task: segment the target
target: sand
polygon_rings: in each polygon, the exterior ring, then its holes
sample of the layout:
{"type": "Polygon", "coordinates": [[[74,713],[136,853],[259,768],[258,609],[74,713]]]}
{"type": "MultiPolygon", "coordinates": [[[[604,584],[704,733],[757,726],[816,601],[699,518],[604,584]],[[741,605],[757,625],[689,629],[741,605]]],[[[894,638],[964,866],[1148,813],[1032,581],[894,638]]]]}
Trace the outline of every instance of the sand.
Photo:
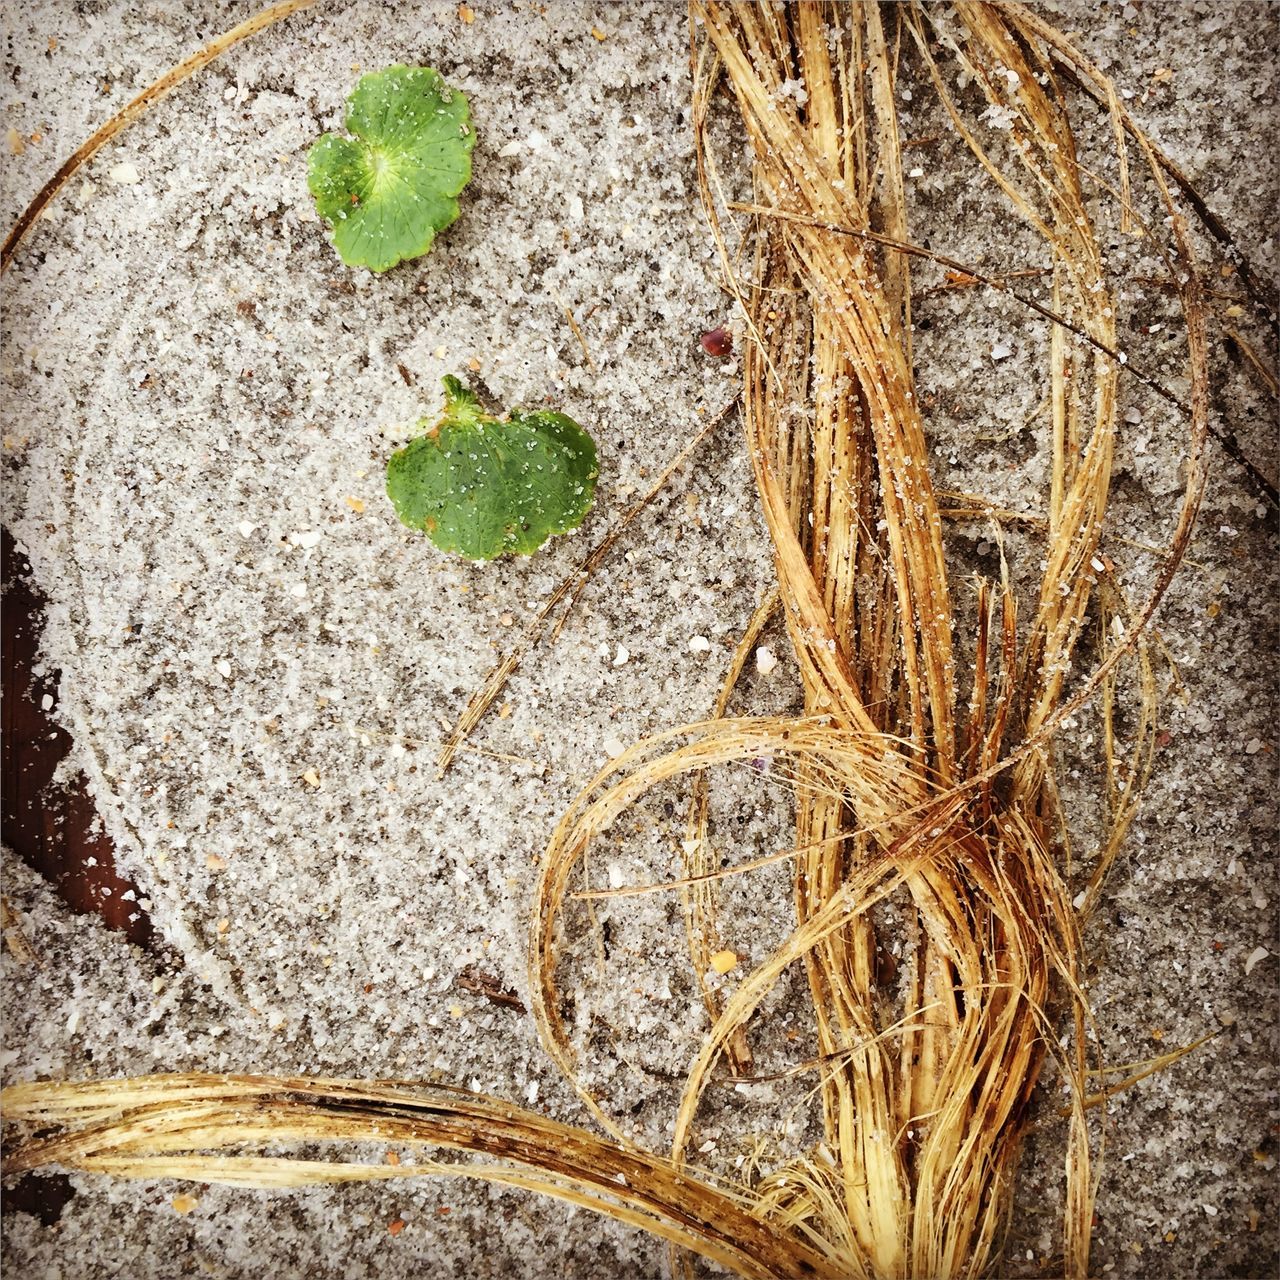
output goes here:
{"type": "MultiPolygon", "coordinates": [[[[688,30],[679,5],[590,6],[447,4],[322,4],[232,51],[162,103],[72,181],[5,277],[5,517],[49,602],[42,661],[61,672],[58,710],[119,856],[165,944],[151,955],[65,907],[13,859],[4,888],[43,967],[6,957],[6,1079],[228,1069],[450,1080],[584,1123],[583,1111],[543,1056],[530,1017],[459,984],[477,970],[525,996],[525,925],[539,852],[575,792],[620,745],[707,714],[737,635],[771,582],[770,558],[739,434],[727,420],[620,543],[556,645],[529,658],[443,782],[433,760],[465,700],[554,586],[736,386],[737,361],[707,356],[698,335],[732,318],[696,197],[688,113],[688,30]],[[496,407],[554,405],[592,429],[601,453],[599,500],[586,525],[531,559],[464,564],[400,527],[382,493],[382,465],[410,421],[437,408],[442,374],[462,374],[496,407]],[[357,73],[398,61],[435,66],[469,95],[479,141],[461,217],[426,258],[379,277],[340,264],[305,193],[305,147],[334,126],[357,73]]],[[[1165,738],[1148,798],[1101,912],[1093,990],[1109,1062],[1134,1062],[1217,1029],[1219,1039],[1113,1102],[1095,1245],[1095,1270],[1118,1276],[1271,1274],[1276,1262],[1276,958],[1245,960],[1275,943],[1274,520],[1246,475],[1219,452],[1197,539],[1159,627],[1181,683],[1162,675],[1165,738]]],[[[6,1214],[6,1265],[24,1277],[189,1274],[224,1276],[661,1276],[663,1248],[584,1212],[455,1179],[275,1194],[204,1188],[188,1214],[171,1207],[183,1187],[76,1177],[57,1224],[6,1214]]],[[[1276,281],[1276,167],[1267,141],[1277,23],[1263,5],[1050,7],[1133,96],[1131,107],[1199,184],[1267,280],[1276,281]]],[[[7,221],[98,122],[197,44],[244,16],[240,5],[52,4],[11,12],[4,115],[24,147],[7,161],[2,209],[7,221]]],[[[583,932],[576,1028],[592,1079],[661,1148],[677,1079],[706,1025],[684,954],[678,903],[668,895],[600,908],[607,964],[583,932]]],[[[1035,476],[1025,369],[1043,336],[1014,309],[943,295],[920,305],[921,395],[934,395],[941,482],[1019,503],[1035,476]],[[972,371],[1004,343],[995,395],[977,399],[972,371]]],[[[1168,535],[1185,429],[1138,395],[1118,470],[1114,552],[1139,590],[1155,558],[1130,544],[1168,535]]],[[[1008,265],[1019,243],[976,218],[940,153],[925,152],[916,200],[933,244],[967,261],[1008,265]]],[[[1059,1162],[1050,1131],[1032,1141],[1005,1273],[1041,1275],[1054,1251],[1059,1162]]],[[[757,776],[717,778],[714,838],[742,860],[786,843],[787,797],[757,776]]],[[[602,884],[661,878],[677,865],[682,792],[652,800],[592,867],[602,884]]],[[[1220,419],[1274,476],[1274,411],[1260,382],[1213,329],[1220,419]]],[[[746,958],[762,958],[791,918],[784,872],[730,889],[730,933],[746,958]]],[[[707,1116],[708,1161],[728,1166],[785,1121],[789,1094],[720,1102],[707,1116]]],[[[796,679],[777,635],[778,668],[749,677],[739,708],[793,706],[796,679]]],[[[1098,778],[1088,725],[1068,748],[1083,797],[1098,778]]],[[[1156,367],[1176,383],[1175,344],[1155,332],[1156,367]]],[[[959,564],[984,555],[978,536],[956,544],[959,564]]]]}

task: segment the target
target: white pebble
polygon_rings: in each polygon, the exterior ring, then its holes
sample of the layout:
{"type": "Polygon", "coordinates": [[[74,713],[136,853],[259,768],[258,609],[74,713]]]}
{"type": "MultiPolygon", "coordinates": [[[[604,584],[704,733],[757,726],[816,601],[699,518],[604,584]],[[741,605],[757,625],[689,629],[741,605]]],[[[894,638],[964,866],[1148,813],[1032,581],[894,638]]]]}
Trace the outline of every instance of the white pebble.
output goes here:
{"type": "Polygon", "coordinates": [[[693,653],[706,653],[710,651],[711,647],[711,643],[706,636],[698,634],[691,637],[688,642],[688,650],[693,653]]]}
{"type": "Polygon", "coordinates": [[[756,649],[755,658],[757,671],[762,675],[769,675],[778,666],[778,658],[770,647],[762,645],[756,649]]]}
{"type": "Polygon", "coordinates": [[[131,163],[126,161],[116,165],[109,170],[108,176],[111,181],[118,185],[131,185],[140,182],[141,176],[136,167],[131,163]]]}
{"type": "Polygon", "coordinates": [[[307,591],[306,583],[299,582],[291,585],[289,589],[292,596],[300,598],[305,596],[307,591]]]}
{"type": "Polygon", "coordinates": [[[626,748],[620,739],[615,735],[609,735],[604,739],[603,746],[606,753],[610,759],[615,759],[622,755],[626,748]]]}
{"type": "Polygon", "coordinates": [[[318,545],[323,535],[320,531],[303,531],[291,535],[290,540],[296,545],[304,549],[311,549],[318,545]]]}
{"type": "Polygon", "coordinates": [[[247,538],[256,530],[257,525],[248,521],[241,521],[238,526],[238,531],[242,537],[247,538]]]}
{"type": "Polygon", "coordinates": [[[1265,947],[1257,946],[1249,955],[1246,959],[1244,967],[1246,975],[1250,974],[1255,967],[1264,960],[1269,957],[1270,953],[1265,947]]]}
{"type": "Polygon", "coordinates": [[[232,668],[230,662],[225,659],[217,661],[216,667],[217,671],[225,678],[229,678],[232,673],[232,668]]]}
{"type": "Polygon", "coordinates": [[[619,645],[615,656],[612,663],[613,667],[619,667],[626,664],[631,656],[630,652],[625,646],[619,645]]]}

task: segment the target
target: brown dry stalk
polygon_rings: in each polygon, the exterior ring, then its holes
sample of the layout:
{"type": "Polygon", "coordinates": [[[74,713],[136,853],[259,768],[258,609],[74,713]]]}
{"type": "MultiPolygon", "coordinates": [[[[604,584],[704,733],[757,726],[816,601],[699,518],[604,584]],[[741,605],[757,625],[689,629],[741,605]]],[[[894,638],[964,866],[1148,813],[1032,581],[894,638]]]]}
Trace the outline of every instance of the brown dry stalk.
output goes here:
{"type": "Polygon", "coordinates": [[[499,1184],[527,1188],[605,1213],[698,1251],[747,1277],[836,1278],[838,1274],[817,1250],[797,1240],[777,1236],[753,1213],[749,1198],[682,1171],[662,1158],[615,1144],[509,1104],[462,1091],[424,1084],[190,1073],[66,1086],[39,1084],[9,1086],[4,1092],[5,1119],[61,1134],[34,1140],[6,1158],[5,1171],[15,1173],[52,1163],[125,1177],[193,1179],[256,1188],[461,1173],[499,1184]],[[468,1152],[503,1161],[497,1165],[423,1163],[396,1165],[199,1155],[195,1152],[284,1143],[357,1141],[384,1141],[389,1148],[426,1147],[468,1152]]]}
{"type": "MultiPolygon", "coordinates": [[[[909,352],[905,255],[875,247],[909,248],[898,165],[892,65],[878,7],[725,5],[695,0],[695,123],[705,204],[752,341],[745,354],[743,409],[756,478],[773,541],[785,615],[804,681],[806,719],[696,725],[674,751],[662,739],[638,746],[605,769],[561,823],[548,851],[533,942],[534,1008],[562,1070],[575,1072],[575,1054],[557,1010],[555,932],[576,865],[592,841],[642,792],[679,773],[761,756],[784,760],[797,784],[796,933],[735,988],[697,1058],[677,1121],[674,1155],[685,1156],[712,1065],[740,1039],[754,1008],[793,961],[807,970],[824,1074],[821,1096],[830,1164],[794,1163],[761,1189],[773,1210],[825,1237],[847,1274],[883,1277],[981,1275],[995,1258],[1030,1095],[1046,1051],[1044,1009],[1054,991],[1073,1008],[1073,1046],[1061,1065],[1074,1086],[1067,1160],[1067,1273],[1086,1274],[1094,1179],[1086,1120],[1089,1027],[1079,927],[1130,823],[1152,756],[1155,687],[1144,633],[1185,547],[1204,481],[1205,359],[1198,275],[1158,161],[1102,79],[1117,141],[1132,133],[1174,227],[1169,257],[1182,265],[1192,391],[1188,486],[1177,530],[1148,598],[1131,611],[1112,592],[1098,602],[1103,620],[1123,618],[1119,640],[1107,626],[1097,670],[1074,688],[1066,680],[1105,567],[1099,556],[1116,428],[1116,303],[1084,195],[1067,118],[1041,82],[1047,40],[1061,57],[1075,54],[1056,33],[1032,32],[1020,7],[959,4],[950,40],[987,104],[1010,113],[1014,146],[994,159],[950,94],[933,55],[934,11],[912,8],[904,19],[965,144],[1016,214],[1042,237],[1053,263],[1049,528],[1045,567],[1024,626],[1009,581],[980,584],[967,709],[959,706],[948,581],[909,352]],[[1068,825],[1053,776],[1051,734],[1101,690],[1111,817],[1078,913],[1067,873],[1068,825]],[[720,218],[730,208],[705,131],[719,76],[731,89],[754,150],[754,262],[744,281],[720,218]],[[904,989],[893,998],[876,984],[874,905],[907,901],[920,935],[904,989]],[[1120,663],[1135,660],[1141,709],[1123,768],[1111,732],[1120,663]]],[[[613,1125],[605,1105],[582,1091],[601,1123],[613,1125]]],[[[1122,161],[1120,194],[1127,205],[1134,179],[1122,161]]]]}
{"type": "Polygon", "coordinates": [[[138,120],[149,108],[194,74],[237,44],[296,12],[311,7],[317,0],[280,0],[220,35],[159,78],[101,126],[67,159],[44,185],[11,228],[0,251],[0,274],[8,269],[16,251],[30,229],[71,177],[107,143],[127,127],[138,120]]]}
{"type": "MultiPolygon", "coordinates": [[[[1063,1258],[1068,1277],[1086,1276],[1097,1168],[1086,1109],[1181,1055],[1167,1054],[1099,1092],[1089,1082],[1110,1073],[1093,1054],[1081,932],[1133,817],[1154,757],[1156,682],[1147,631],[1187,546],[1205,482],[1208,393],[1203,287],[1165,159],[1148,141],[1107,79],[1057,31],[1018,4],[751,4],[692,0],[693,118],[703,204],[746,329],[741,412],[805,703],[801,715],[726,718],[729,697],[775,603],[763,603],[737,647],[712,719],[640,741],[594,777],[555,828],[537,884],[529,950],[531,1007],[547,1048],[609,1140],[461,1092],[345,1082],[202,1076],[12,1087],[3,1097],[9,1118],[50,1131],[17,1148],[6,1168],[46,1165],[268,1185],[394,1176],[384,1167],[225,1154],[272,1142],[383,1138],[501,1157],[501,1166],[423,1164],[397,1173],[457,1171],[560,1196],[654,1231],[680,1251],[694,1251],[751,1276],[822,1275],[897,1280],[984,1276],[998,1259],[1030,1103],[1046,1054],[1054,1053],[1069,1089],[1063,1258]],[[666,1159],[639,1150],[605,1096],[583,1079],[557,981],[564,935],[573,923],[580,869],[592,846],[649,790],[680,778],[692,784],[683,875],[649,887],[684,892],[691,958],[700,983],[723,936],[706,818],[708,769],[760,761],[795,791],[795,847],[732,870],[791,861],[795,926],[781,945],[729,988],[701,987],[711,1025],[689,1071],[666,1159]],[[1050,328],[1043,397],[1051,422],[1042,447],[1047,479],[1031,518],[935,489],[910,340],[912,246],[895,111],[900,67],[915,53],[918,92],[934,91],[1002,212],[1041,238],[1052,306],[1035,305],[1050,328]],[[1156,243],[1184,306],[1189,384],[1185,495],[1147,596],[1130,605],[1103,550],[1121,367],[1115,282],[1108,274],[1058,78],[1063,66],[1110,115],[1120,219],[1156,243]],[[807,980],[818,1053],[773,1079],[815,1069],[822,1145],[749,1185],[729,1189],[688,1164],[703,1099],[722,1057],[738,1075],[753,1069],[747,1036],[752,1015],[793,965],[807,980]],[[1107,825],[1080,864],[1055,769],[1054,735],[1094,700],[1102,728],[1107,825]],[[1001,575],[960,590],[952,585],[943,542],[943,514],[990,518],[1001,546],[1001,575]],[[736,107],[752,151],[751,200],[730,199],[711,139],[713,108],[722,87],[736,107]],[[1020,594],[996,522],[1016,519],[1035,548],[1020,594]],[[875,963],[891,924],[909,945],[900,978],[884,979],[875,963]],[[986,108],[1009,122],[1005,144],[983,145],[976,118],[986,108]],[[1138,704],[1122,744],[1116,708],[1125,697],[1138,704]],[[1070,1035],[1060,1050],[1053,1002],[1066,1006],[1070,1035]],[[972,88],[952,94],[956,65],[972,88]],[[1093,657],[1081,644],[1097,624],[1093,657]]],[[[441,764],[475,724],[524,648],[502,662],[460,720],[441,764]]],[[[592,564],[591,556],[536,622],[529,644],[592,564]]]]}

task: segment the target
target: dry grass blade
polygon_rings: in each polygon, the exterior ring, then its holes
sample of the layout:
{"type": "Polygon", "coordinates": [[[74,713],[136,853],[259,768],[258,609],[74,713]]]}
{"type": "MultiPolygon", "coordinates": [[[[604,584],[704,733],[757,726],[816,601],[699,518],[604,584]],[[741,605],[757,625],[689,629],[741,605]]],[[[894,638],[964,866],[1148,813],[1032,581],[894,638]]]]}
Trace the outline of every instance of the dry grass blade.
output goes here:
{"type": "Polygon", "coordinates": [[[177,1075],[77,1084],[46,1083],[11,1086],[3,1092],[6,1119],[58,1134],[33,1140],[5,1159],[5,1171],[14,1173],[48,1164],[137,1178],[174,1177],[252,1187],[282,1187],[405,1176],[461,1174],[536,1191],[605,1213],[699,1252],[742,1275],[759,1278],[837,1277],[835,1267],[796,1233],[782,1233],[763,1222],[740,1195],[682,1171],[660,1157],[621,1148],[596,1136],[499,1101],[457,1090],[370,1082],[276,1077],[177,1075]],[[376,1141],[399,1147],[424,1147],[476,1154],[505,1162],[499,1165],[425,1163],[409,1166],[219,1155],[250,1144],[355,1142],[376,1141]]]}
{"type": "Polygon", "coordinates": [[[280,0],[219,36],[158,79],[95,131],[57,170],[19,217],[8,234],[0,251],[0,274],[9,268],[14,254],[30,229],[69,179],[107,143],[140,117],[153,105],[194,74],[237,44],[296,12],[311,7],[317,0],[280,0]]]}
{"type": "MultiPolygon", "coordinates": [[[[683,1159],[712,1068],[788,964],[804,964],[817,1021],[828,1168],[804,1160],[766,1188],[774,1209],[824,1235],[851,1276],[982,1275],[996,1255],[1029,1097],[1044,1057],[1044,1010],[1055,991],[1073,1007],[1073,1047],[1062,1067],[1075,1086],[1067,1161],[1066,1268],[1086,1274],[1094,1178],[1085,1112],[1089,1018],[1080,983],[1082,945],[1068,859],[1068,826],[1052,770],[1052,736],[1066,718],[1102,693],[1112,817],[1085,896],[1086,909],[1118,851],[1151,762],[1155,690],[1144,632],[1184,551],[1204,481],[1205,354],[1198,274],[1159,162],[1105,80],[1098,81],[1118,144],[1130,133],[1173,222],[1172,260],[1182,268],[1191,380],[1188,482],[1178,526],[1147,599],[1130,611],[1112,590],[1101,610],[1124,620],[1118,640],[1108,627],[1096,669],[1083,681],[1067,681],[1097,587],[1115,431],[1120,356],[1114,302],[1066,119],[1039,76],[1046,54],[1012,10],[961,3],[947,32],[933,10],[901,11],[961,137],[1018,217],[1041,235],[1053,259],[1053,307],[1035,307],[1053,326],[1047,390],[1053,418],[1045,570],[1023,626],[1008,579],[980,586],[968,716],[959,715],[949,582],[910,360],[906,220],[893,114],[895,66],[876,5],[761,7],[695,1],[695,114],[703,195],[730,289],[742,304],[752,341],[744,356],[744,420],[805,693],[806,720],[696,725],[674,749],[663,739],[633,749],[603,772],[564,819],[548,850],[531,953],[534,1011],[560,1067],[573,1078],[576,1056],[557,1011],[556,936],[563,901],[589,845],[643,792],[678,773],[760,755],[788,761],[797,786],[796,933],[726,1001],[690,1074],[673,1149],[683,1159]],[[728,201],[706,134],[712,94],[723,75],[753,145],[755,200],[728,201]],[[902,997],[888,1006],[901,1035],[885,1037],[886,1002],[874,975],[875,905],[907,902],[921,935],[902,997]],[[998,160],[987,154],[947,89],[929,45],[943,37],[989,105],[1009,114],[1017,145],[998,160]],[[1111,743],[1121,665],[1136,666],[1143,709],[1123,763],[1111,743]],[[733,209],[757,215],[749,279],[720,216],[733,209]]],[[[1135,179],[1122,156],[1120,197],[1127,211],[1135,179]]],[[[583,1088],[584,1100],[611,1127],[607,1107],[583,1088]]]]}

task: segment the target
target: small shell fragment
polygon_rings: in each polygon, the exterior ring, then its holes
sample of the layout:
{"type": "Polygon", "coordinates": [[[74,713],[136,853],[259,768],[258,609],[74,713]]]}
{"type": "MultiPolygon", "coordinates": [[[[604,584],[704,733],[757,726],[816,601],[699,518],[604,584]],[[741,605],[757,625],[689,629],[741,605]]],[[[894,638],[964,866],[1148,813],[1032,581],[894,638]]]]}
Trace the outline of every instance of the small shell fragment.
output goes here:
{"type": "Polygon", "coordinates": [[[1250,974],[1254,968],[1264,960],[1269,957],[1270,953],[1265,947],[1257,946],[1249,955],[1245,960],[1244,969],[1246,975],[1250,974]]]}

